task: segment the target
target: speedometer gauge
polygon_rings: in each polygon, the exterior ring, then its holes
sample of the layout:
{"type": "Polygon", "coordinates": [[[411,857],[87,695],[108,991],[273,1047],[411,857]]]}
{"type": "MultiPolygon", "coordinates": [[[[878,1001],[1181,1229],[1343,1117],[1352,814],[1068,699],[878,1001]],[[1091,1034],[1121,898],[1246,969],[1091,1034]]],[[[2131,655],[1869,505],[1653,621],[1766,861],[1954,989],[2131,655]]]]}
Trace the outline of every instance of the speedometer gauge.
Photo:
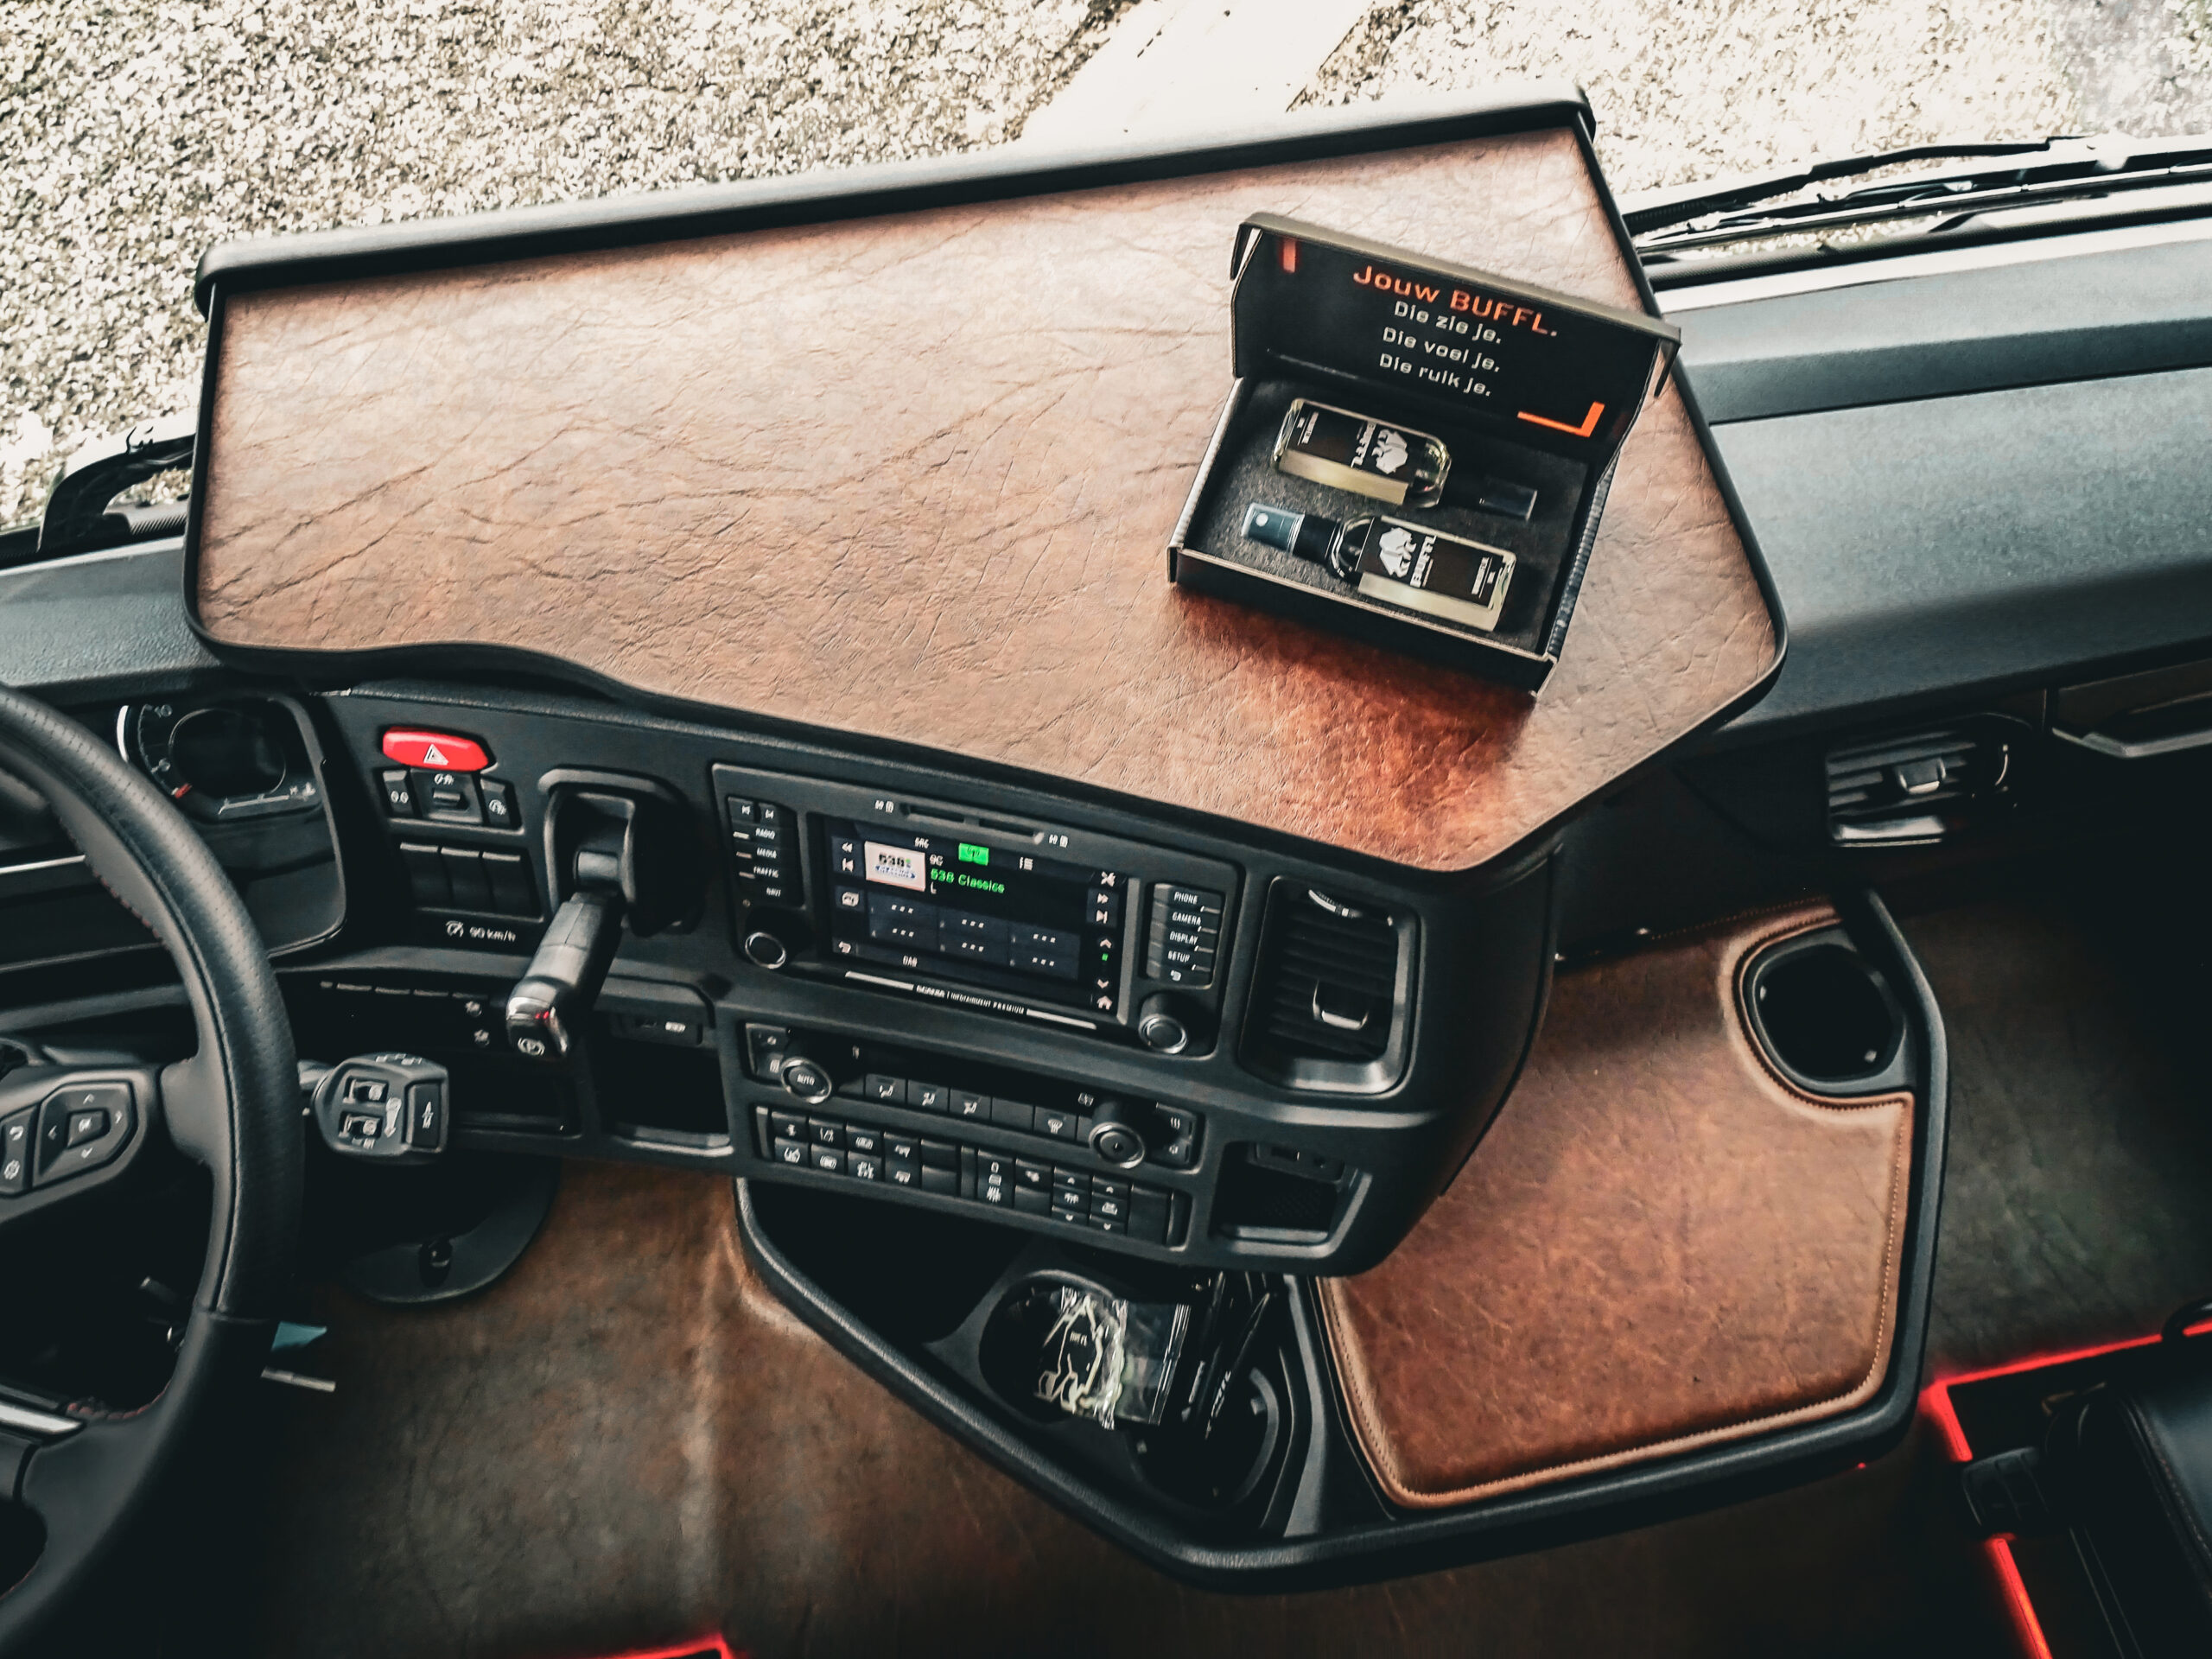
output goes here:
{"type": "Polygon", "coordinates": [[[264,699],[249,698],[198,704],[170,701],[125,706],[118,714],[118,742],[125,757],[137,765],[188,815],[203,822],[226,822],[321,807],[319,790],[296,726],[283,708],[264,699]]]}

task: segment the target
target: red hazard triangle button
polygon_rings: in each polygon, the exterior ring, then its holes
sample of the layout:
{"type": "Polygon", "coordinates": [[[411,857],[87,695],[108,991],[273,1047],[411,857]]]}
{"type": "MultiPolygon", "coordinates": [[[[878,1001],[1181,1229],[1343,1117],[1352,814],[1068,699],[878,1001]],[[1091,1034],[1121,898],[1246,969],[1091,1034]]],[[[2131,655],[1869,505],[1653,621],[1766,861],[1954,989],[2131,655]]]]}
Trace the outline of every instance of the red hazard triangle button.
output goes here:
{"type": "Polygon", "coordinates": [[[385,733],[382,741],[382,753],[391,761],[410,767],[472,772],[485,770],[492,762],[483,746],[470,739],[448,734],[394,728],[385,733]]]}

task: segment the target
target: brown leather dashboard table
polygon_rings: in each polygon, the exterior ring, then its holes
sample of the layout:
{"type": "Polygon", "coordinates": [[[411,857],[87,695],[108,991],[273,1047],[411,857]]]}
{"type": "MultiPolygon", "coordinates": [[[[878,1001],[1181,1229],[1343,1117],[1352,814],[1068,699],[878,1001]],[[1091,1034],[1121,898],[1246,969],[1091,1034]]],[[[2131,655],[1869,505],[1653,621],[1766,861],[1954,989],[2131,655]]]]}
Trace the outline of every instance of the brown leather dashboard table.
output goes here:
{"type": "Polygon", "coordinates": [[[1244,215],[1274,211],[1626,307],[1646,303],[1582,136],[1560,105],[1542,129],[1357,149],[1064,188],[1010,169],[1000,196],[890,211],[810,222],[490,261],[460,240],[421,268],[285,282],[219,250],[202,272],[214,320],[193,545],[196,617],[219,649],[348,654],[448,644],[512,648],[650,696],[909,745],[1077,786],[1163,802],[1426,870],[1461,870],[1492,860],[1757,691],[1779,664],[1780,625],[1678,387],[1666,385],[1626,443],[1562,662],[1541,699],[1171,587],[1164,552],[1230,385],[1229,252],[1244,215]]]}

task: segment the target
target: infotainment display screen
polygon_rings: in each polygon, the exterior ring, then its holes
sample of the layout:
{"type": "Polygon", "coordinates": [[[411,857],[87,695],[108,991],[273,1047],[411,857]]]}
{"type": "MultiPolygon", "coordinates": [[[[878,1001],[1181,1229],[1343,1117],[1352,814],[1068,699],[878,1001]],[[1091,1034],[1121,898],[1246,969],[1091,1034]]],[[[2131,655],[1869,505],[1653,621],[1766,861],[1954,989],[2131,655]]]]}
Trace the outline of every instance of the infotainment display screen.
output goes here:
{"type": "Polygon", "coordinates": [[[831,818],[826,823],[832,950],[838,958],[878,963],[1113,1016],[1117,1010],[1127,873],[1098,869],[950,836],[920,835],[831,818]]]}

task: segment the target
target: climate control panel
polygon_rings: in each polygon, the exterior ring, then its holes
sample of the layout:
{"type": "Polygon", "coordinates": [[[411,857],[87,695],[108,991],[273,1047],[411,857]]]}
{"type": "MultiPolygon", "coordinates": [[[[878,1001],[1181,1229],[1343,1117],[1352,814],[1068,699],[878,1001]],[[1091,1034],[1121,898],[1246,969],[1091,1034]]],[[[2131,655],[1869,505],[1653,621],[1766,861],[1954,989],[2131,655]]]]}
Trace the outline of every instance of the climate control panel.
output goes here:
{"type": "Polygon", "coordinates": [[[971,1145],[946,1133],[933,1136],[799,1109],[754,1107],[757,1150],[788,1172],[807,1171],[861,1185],[959,1198],[1003,1215],[1024,1215],[1105,1236],[1172,1247],[1185,1241],[1191,1209],[1188,1196],[1080,1166],[971,1145]]]}
{"type": "Polygon", "coordinates": [[[912,1050],[849,1040],[832,1033],[756,1023],[744,1027],[747,1071],[758,1088],[748,1103],[754,1154],[788,1175],[805,1173],[887,1190],[964,1199],[1008,1216],[1026,1216],[1159,1245],[1181,1243],[1193,1205],[1188,1185],[1202,1161],[1205,1124],[1200,1112],[1176,1103],[1130,1097],[1013,1069],[967,1064],[912,1050]]]}

